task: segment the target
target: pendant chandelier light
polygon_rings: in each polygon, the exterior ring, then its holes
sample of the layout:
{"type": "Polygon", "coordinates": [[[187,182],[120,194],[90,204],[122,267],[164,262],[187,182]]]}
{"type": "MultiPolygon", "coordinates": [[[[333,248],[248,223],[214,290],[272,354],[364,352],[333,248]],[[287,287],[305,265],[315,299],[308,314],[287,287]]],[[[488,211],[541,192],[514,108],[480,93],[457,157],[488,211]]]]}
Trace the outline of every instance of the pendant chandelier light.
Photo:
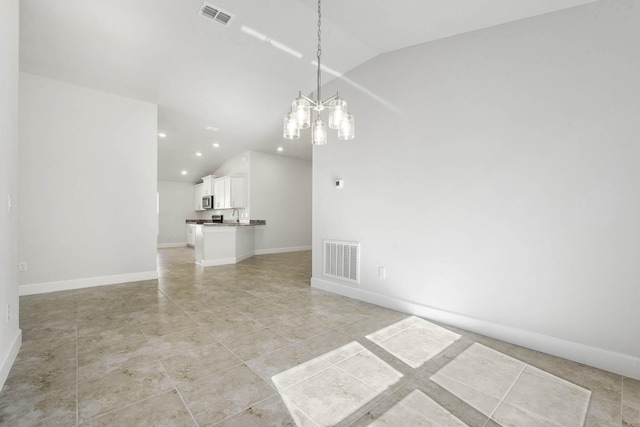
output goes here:
{"type": "Polygon", "coordinates": [[[327,143],[327,125],[322,119],[320,113],[325,109],[329,109],[328,128],[338,130],[338,138],[342,140],[349,140],[354,138],[354,116],[347,112],[347,102],[340,98],[338,93],[325,101],[321,101],[321,0],[318,0],[318,16],[317,77],[316,100],[308,98],[300,92],[298,98],[293,101],[291,111],[285,115],[283,136],[287,139],[300,139],[300,129],[311,128],[311,143],[317,145],[323,145],[327,143]],[[312,110],[315,111],[315,121],[311,122],[312,110]]]}

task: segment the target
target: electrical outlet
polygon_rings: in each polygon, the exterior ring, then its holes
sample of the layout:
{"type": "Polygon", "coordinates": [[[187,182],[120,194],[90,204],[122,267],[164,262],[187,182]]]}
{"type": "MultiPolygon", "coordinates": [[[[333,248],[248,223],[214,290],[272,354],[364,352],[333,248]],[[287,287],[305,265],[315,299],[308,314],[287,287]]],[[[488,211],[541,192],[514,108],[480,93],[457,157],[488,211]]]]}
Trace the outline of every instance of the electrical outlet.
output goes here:
{"type": "Polygon", "coordinates": [[[386,277],[386,271],[385,267],[379,267],[378,272],[378,277],[382,279],[385,279],[386,277]]]}
{"type": "Polygon", "coordinates": [[[20,272],[24,272],[28,271],[28,262],[19,262],[19,266],[18,264],[19,270],[20,272]]]}

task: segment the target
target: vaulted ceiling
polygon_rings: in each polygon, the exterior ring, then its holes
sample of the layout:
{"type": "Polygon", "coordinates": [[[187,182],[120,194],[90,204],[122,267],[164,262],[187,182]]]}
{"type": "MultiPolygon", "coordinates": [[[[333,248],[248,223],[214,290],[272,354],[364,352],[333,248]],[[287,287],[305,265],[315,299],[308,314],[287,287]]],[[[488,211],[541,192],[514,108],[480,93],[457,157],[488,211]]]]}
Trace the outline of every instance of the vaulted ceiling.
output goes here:
{"type": "MultiPolygon", "coordinates": [[[[158,104],[158,130],[168,136],[158,139],[158,177],[162,180],[197,182],[230,157],[246,150],[253,150],[276,154],[276,147],[283,147],[283,155],[311,160],[312,150],[307,135],[296,141],[283,140],[281,119],[299,90],[308,95],[315,87],[315,66],[317,35],[317,4],[315,0],[213,0],[207,2],[232,15],[227,26],[199,15],[203,0],[20,0],[20,71],[158,104]]],[[[324,0],[322,6],[322,63],[340,75],[385,52],[588,3],[595,0],[397,0],[390,2],[370,0],[324,0]]],[[[336,77],[333,73],[323,73],[324,82],[336,77]]]]}

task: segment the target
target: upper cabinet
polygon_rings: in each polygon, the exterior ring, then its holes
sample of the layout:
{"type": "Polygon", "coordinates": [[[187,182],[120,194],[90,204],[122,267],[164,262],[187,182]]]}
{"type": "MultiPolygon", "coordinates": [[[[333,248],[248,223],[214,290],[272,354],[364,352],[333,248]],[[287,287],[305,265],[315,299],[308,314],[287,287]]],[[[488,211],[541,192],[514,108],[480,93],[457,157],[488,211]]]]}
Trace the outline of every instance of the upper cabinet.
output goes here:
{"type": "Polygon", "coordinates": [[[244,208],[246,203],[245,178],[243,177],[226,176],[213,180],[214,209],[223,209],[244,208]]]}
{"type": "Polygon", "coordinates": [[[216,176],[210,175],[202,178],[203,182],[203,197],[206,196],[210,196],[214,194],[213,191],[213,181],[215,177],[216,176]]]}
{"type": "Polygon", "coordinates": [[[224,178],[220,178],[213,181],[214,208],[215,209],[220,209],[224,208],[224,197],[225,193],[224,182],[223,183],[224,178]]]}
{"type": "Polygon", "coordinates": [[[196,211],[201,211],[205,210],[202,206],[202,199],[204,196],[204,184],[198,184],[194,186],[194,206],[196,211]]]}
{"type": "Polygon", "coordinates": [[[245,197],[245,177],[229,177],[229,183],[228,188],[225,183],[225,189],[229,188],[230,191],[227,192],[228,196],[225,196],[225,200],[228,208],[244,208],[246,204],[245,197]]]}

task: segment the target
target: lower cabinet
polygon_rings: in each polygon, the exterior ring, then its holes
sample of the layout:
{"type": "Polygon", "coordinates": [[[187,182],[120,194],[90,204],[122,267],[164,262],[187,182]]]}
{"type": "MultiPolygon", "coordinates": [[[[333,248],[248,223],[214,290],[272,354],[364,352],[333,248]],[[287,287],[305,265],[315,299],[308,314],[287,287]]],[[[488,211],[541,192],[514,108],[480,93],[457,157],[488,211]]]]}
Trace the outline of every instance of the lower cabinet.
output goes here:
{"type": "Polygon", "coordinates": [[[218,226],[198,225],[196,233],[196,242],[194,254],[196,263],[205,267],[231,264],[235,264],[254,255],[255,253],[255,239],[254,226],[218,226]]]}
{"type": "Polygon", "coordinates": [[[195,246],[196,226],[197,225],[187,224],[186,227],[186,239],[187,245],[193,247],[195,246]]]}

